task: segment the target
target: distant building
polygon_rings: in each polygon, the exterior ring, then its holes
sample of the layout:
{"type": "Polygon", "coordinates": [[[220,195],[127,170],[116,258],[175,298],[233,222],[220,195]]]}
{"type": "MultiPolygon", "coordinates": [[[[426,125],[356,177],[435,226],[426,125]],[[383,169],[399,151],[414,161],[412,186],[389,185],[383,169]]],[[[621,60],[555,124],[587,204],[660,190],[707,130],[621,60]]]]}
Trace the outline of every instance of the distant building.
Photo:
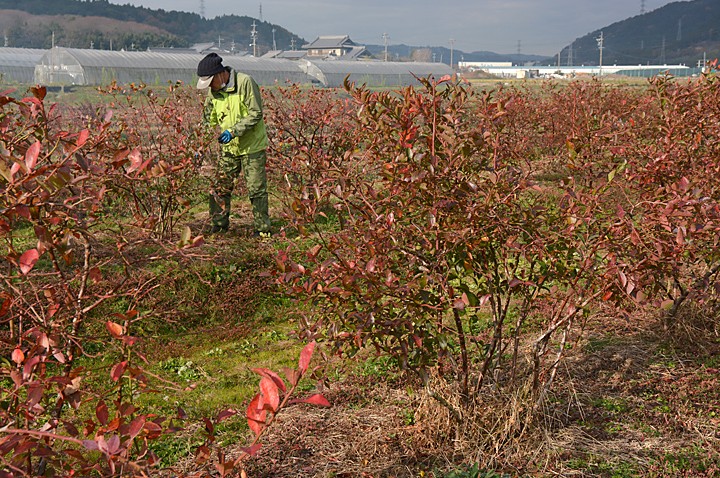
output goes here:
{"type": "Polygon", "coordinates": [[[357,59],[364,56],[370,56],[365,47],[354,43],[347,34],[343,36],[319,36],[313,42],[303,45],[302,49],[306,51],[309,58],[337,58],[345,60],[357,59]]]}
{"type": "Polygon", "coordinates": [[[486,71],[490,68],[503,68],[512,67],[512,62],[471,62],[461,61],[457,63],[460,70],[477,71],[486,71]]]}

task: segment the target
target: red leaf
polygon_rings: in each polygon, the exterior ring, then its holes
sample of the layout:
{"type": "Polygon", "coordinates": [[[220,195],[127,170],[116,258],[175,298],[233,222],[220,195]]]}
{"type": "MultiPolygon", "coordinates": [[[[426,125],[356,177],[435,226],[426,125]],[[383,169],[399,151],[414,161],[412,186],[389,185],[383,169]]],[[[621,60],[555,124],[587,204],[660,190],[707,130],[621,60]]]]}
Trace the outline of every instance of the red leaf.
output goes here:
{"type": "Polygon", "coordinates": [[[21,255],[19,262],[21,273],[25,276],[34,266],[39,258],[39,254],[37,250],[33,248],[27,251],[21,255]]]}
{"type": "Polygon", "coordinates": [[[137,147],[131,151],[129,155],[130,165],[127,170],[128,173],[130,173],[140,169],[142,165],[142,155],[139,149],[137,147]]]}
{"type": "Polygon", "coordinates": [[[147,439],[152,440],[159,438],[162,434],[162,427],[154,422],[145,422],[144,428],[147,432],[147,439]]]}
{"type": "Polygon", "coordinates": [[[31,145],[26,152],[25,159],[25,164],[28,170],[28,171],[32,171],[35,167],[37,163],[37,159],[41,148],[41,145],[39,141],[37,141],[31,145]]]}
{"type": "Polygon", "coordinates": [[[127,336],[123,336],[121,339],[124,344],[129,347],[133,346],[139,340],[137,337],[127,336]]]}
{"type": "Polygon", "coordinates": [[[12,297],[9,293],[5,292],[0,292],[0,317],[6,315],[12,304],[12,297]]]}
{"type": "Polygon", "coordinates": [[[196,451],[196,457],[195,459],[197,464],[202,464],[206,462],[210,459],[211,453],[211,452],[208,446],[202,445],[196,451]]]}
{"type": "Polygon", "coordinates": [[[519,285],[523,284],[524,283],[520,280],[516,278],[512,278],[509,283],[509,287],[512,288],[516,287],[519,285]]]}
{"type": "Polygon", "coordinates": [[[260,450],[262,445],[258,443],[259,444],[255,444],[250,447],[242,447],[241,450],[242,451],[248,455],[253,456],[260,450]]]}
{"type": "Polygon", "coordinates": [[[144,427],[146,420],[145,416],[142,415],[135,418],[130,424],[128,435],[132,438],[136,437],[140,433],[144,427]]]}
{"type": "Polygon", "coordinates": [[[267,414],[266,410],[257,409],[260,399],[260,394],[256,394],[249,404],[246,414],[249,428],[257,435],[260,434],[265,426],[265,422],[267,414]]]}
{"type": "Polygon", "coordinates": [[[297,385],[300,379],[300,374],[298,370],[287,367],[284,370],[286,377],[291,384],[292,386],[297,385]]]}
{"type": "Polygon", "coordinates": [[[124,332],[124,327],[118,324],[111,321],[107,321],[106,323],[106,327],[109,332],[114,338],[118,338],[122,336],[124,332]]]}
{"type": "Polygon", "coordinates": [[[99,282],[102,278],[102,274],[99,268],[98,267],[95,267],[91,268],[88,275],[89,279],[95,283],[99,282]]]}
{"type": "Polygon", "coordinates": [[[263,397],[263,408],[269,408],[269,411],[276,412],[279,405],[279,399],[278,388],[272,379],[267,377],[263,377],[260,382],[260,387],[263,397]]]}
{"type": "Polygon", "coordinates": [[[218,415],[216,419],[216,423],[218,423],[224,420],[237,414],[237,411],[231,409],[228,409],[221,411],[218,415]]]}
{"type": "Polygon", "coordinates": [[[33,96],[39,100],[43,100],[45,98],[47,91],[46,87],[42,86],[34,86],[30,88],[31,93],[32,92],[33,96]]]}
{"type": "Polygon", "coordinates": [[[268,369],[262,368],[256,368],[252,369],[255,373],[273,380],[273,381],[284,394],[286,391],[286,387],[282,379],[274,372],[268,369]]]}
{"type": "Polygon", "coordinates": [[[126,159],[130,152],[128,149],[123,149],[114,155],[112,162],[113,166],[117,168],[118,167],[119,167],[126,162],[126,159]]]}
{"type": "Polygon", "coordinates": [[[306,403],[314,405],[326,407],[330,407],[332,405],[328,401],[323,395],[319,394],[315,394],[305,399],[297,400],[298,403],[306,403]]]}
{"type": "Polygon", "coordinates": [[[108,449],[108,453],[111,454],[116,454],[120,449],[120,440],[118,435],[114,434],[110,438],[107,442],[108,449]]]}
{"type": "Polygon", "coordinates": [[[20,364],[24,361],[25,357],[25,356],[21,349],[16,347],[12,353],[12,361],[19,365],[20,364]]]}
{"type": "Polygon", "coordinates": [[[30,409],[40,402],[43,396],[44,391],[44,387],[39,383],[32,383],[28,388],[28,397],[27,404],[30,409]]]}
{"type": "Polygon", "coordinates": [[[303,375],[307,370],[311,360],[315,345],[315,340],[305,346],[301,352],[299,360],[299,370],[303,375]]]}
{"type": "Polygon", "coordinates": [[[78,135],[78,137],[76,141],[76,146],[79,148],[85,144],[89,136],[89,132],[87,129],[83,129],[78,135]]]}
{"type": "Polygon", "coordinates": [[[88,450],[98,450],[99,448],[97,442],[93,440],[83,440],[83,446],[88,450]]]}
{"type": "Polygon", "coordinates": [[[111,371],[111,378],[116,382],[122,377],[127,369],[128,365],[128,361],[123,361],[114,365],[111,371]]]}
{"type": "Polygon", "coordinates": [[[28,359],[25,363],[23,369],[23,378],[28,379],[31,375],[34,368],[41,360],[41,357],[36,355],[28,359]]]}
{"type": "Polygon", "coordinates": [[[97,418],[101,425],[105,425],[108,423],[109,413],[108,408],[104,401],[101,400],[97,405],[95,413],[97,418]]]}

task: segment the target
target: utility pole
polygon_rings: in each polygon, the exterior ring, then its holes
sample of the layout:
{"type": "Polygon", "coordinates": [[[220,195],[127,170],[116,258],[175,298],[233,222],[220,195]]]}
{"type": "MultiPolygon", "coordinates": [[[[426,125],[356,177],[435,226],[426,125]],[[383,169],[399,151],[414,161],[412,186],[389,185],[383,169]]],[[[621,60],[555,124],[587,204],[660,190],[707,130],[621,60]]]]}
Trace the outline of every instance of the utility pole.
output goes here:
{"type": "Polygon", "coordinates": [[[573,66],[574,61],[573,56],[573,44],[575,43],[571,43],[569,46],[568,53],[568,61],[567,66],[573,66]]]}
{"type": "Polygon", "coordinates": [[[388,60],[388,40],[389,36],[387,33],[383,33],[382,37],[384,42],[384,61],[387,62],[388,60]]]}
{"type": "Polygon", "coordinates": [[[518,57],[520,54],[521,56],[522,46],[521,40],[518,40],[517,45],[517,53],[518,57]]]}
{"type": "Polygon", "coordinates": [[[663,36],[662,42],[660,59],[660,63],[664,65],[666,62],[666,54],[665,56],[666,48],[666,38],[667,37],[663,36]]]}
{"type": "Polygon", "coordinates": [[[296,42],[295,38],[292,38],[291,41],[291,50],[294,51],[295,51],[295,46],[296,42]]]}
{"type": "Polygon", "coordinates": [[[682,40],[682,16],[678,21],[678,27],[677,32],[676,41],[681,42],[682,40]]]}
{"type": "Polygon", "coordinates": [[[645,13],[645,0],[641,0],[640,15],[641,13],[641,15],[645,13]]]}
{"type": "Polygon", "coordinates": [[[262,3],[261,2],[259,5],[259,19],[262,23],[263,20],[262,5],[262,3]]]}
{"type": "Polygon", "coordinates": [[[603,55],[604,43],[604,35],[602,31],[601,31],[600,35],[601,36],[596,39],[598,45],[599,51],[599,66],[600,70],[599,75],[602,76],[603,55]]]}
{"type": "Polygon", "coordinates": [[[256,57],[257,55],[257,41],[256,43],[257,37],[256,24],[254,20],[252,24],[251,37],[252,41],[251,45],[253,48],[253,56],[256,57]]]}
{"type": "Polygon", "coordinates": [[[275,51],[277,50],[275,34],[276,32],[276,30],[273,26],[272,30],[273,46],[273,50],[275,51]]]}
{"type": "Polygon", "coordinates": [[[450,48],[450,68],[453,69],[453,60],[454,46],[455,40],[451,38],[450,40],[449,38],[450,48]]]}
{"type": "Polygon", "coordinates": [[[200,0],[200,16],[203,18],[205,18],[205,0],[200,0]]]}

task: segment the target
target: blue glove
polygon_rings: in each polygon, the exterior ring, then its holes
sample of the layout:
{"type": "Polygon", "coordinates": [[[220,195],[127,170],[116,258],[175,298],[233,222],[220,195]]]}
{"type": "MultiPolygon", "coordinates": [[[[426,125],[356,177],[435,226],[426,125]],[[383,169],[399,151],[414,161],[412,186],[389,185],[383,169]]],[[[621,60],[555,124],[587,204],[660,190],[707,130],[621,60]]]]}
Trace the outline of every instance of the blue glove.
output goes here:
{"type": "Polygon", "coordinates": [[[232,140],[233,136],[230,130],[225,130],[218,138],[218,142],[222,144],[226,144],[228,143],[232,140]]]}

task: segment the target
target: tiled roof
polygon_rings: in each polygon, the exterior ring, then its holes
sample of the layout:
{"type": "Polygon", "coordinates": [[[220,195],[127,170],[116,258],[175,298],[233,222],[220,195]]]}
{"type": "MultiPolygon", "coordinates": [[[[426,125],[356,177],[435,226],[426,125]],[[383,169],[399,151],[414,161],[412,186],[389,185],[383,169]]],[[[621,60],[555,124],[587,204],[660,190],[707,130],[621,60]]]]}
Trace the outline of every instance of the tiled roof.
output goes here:
{"type": "Polygon", "coordinates": [[[315,40],[311,43],[303,45],[303,49],[326,49],[344,47],[351,47],[357,45],[346,35],[342,36],[320,36],[315,40]]]}

